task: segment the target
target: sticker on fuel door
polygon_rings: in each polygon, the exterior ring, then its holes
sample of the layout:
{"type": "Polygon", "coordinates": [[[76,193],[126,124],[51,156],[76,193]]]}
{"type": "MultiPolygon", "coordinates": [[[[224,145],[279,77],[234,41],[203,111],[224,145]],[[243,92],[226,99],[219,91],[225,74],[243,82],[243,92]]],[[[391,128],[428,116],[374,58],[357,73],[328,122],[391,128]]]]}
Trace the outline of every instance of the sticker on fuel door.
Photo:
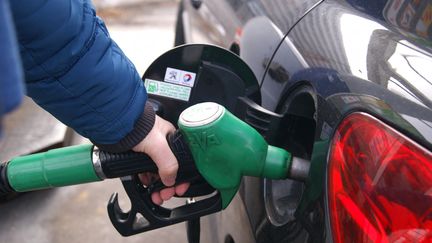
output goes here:
{"type": "Polygon", "coordinates": [[[144,84],[147,91],[147,93],[171,98],[185,101],[189,101],[190,96],[191,92],[191,88],[183,86],[154,80],[150,79],[145,79],[145,80],[144,84]]]}
{"type": "Polygon", "coordinates": [[[168,67],[165,74],[164,81],[171,83],[191,87],[193,87],[196,75],[195,73],[177,69],[171,68],[168,67]]]}

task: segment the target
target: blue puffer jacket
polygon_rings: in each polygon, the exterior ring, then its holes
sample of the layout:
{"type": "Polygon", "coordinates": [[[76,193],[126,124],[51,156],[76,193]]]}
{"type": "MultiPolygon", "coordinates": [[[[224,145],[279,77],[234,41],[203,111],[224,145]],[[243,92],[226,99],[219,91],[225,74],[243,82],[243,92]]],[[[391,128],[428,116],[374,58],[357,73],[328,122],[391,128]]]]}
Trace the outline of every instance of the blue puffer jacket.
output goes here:
{"type": "Polygon", "coordinates": [[[136,69],[110,37],[104,24],[95,14],[94,8],[89,0],[34,0],[30,1],[20,0],[12,0],[10,4],[15,26],[26,81],[27,93],[33,100],[60,120],[104,149],[112,151],[123,151],[131,148],[143,139],[152,127],[154,123],[154,113],[150,105],[146,105],[147,94],[136,69]]]}
{"type": "Polygon", "coordinates": [[[12,19],[9,8],[8,1],[0,1],[0,49],[1,53],[0,60],[0,120],[2,115],[12,110],[19,105],[23,95],[23,79],[18,50],[12,19]]]}

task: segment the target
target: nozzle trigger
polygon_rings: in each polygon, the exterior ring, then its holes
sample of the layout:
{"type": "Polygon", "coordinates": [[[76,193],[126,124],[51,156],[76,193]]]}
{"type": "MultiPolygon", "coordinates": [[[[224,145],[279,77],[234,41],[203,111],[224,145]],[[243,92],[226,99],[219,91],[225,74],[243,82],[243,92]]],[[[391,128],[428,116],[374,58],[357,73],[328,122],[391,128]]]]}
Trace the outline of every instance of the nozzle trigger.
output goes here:
{"type": "Polygon", "coordinates": [[[112,223],[119,233],[124,236],[128,236],[159,228],[178,223],[198,218],[202,216],[217,212],[222,209],[222,202],[219,192],[210,197],[196,202],[192,204],[187,204],[171,209],[154,204],[151,199],[152,187],[144,188],[140,182],[137,176],[128,176],[121,178],[122,183],[131,202],[131,209],[127,212],[122,210],[118,202],[118,194],[114,193],[110,199],[107,207],[109,216],[112,223]]]}

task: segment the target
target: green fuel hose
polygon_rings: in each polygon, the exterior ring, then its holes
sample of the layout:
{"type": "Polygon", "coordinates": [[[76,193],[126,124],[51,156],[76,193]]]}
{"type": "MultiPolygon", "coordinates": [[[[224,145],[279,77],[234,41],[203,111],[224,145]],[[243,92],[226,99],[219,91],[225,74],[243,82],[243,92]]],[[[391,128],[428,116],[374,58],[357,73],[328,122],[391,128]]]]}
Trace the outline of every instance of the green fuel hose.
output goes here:
{"type": "MultiPolygon", "coordinates": [[[[80,145],[55,149],[44,152],[15,158],[6,163],[0,164],[0,195],[13,191],[18,192],[30,191],[99,181],[109,178],[116,178],[136,174],[142,172],[152,172],[157,173],[157,167],[150,157],[143,153],[130,152],[120,153],[112,153],[101,151],[96,147],[90,144],[80,145]]],[[[196,169],[189,151],[180,133],[176,132],[167,136],[167,141],[180,164],[179,169],[179,173],[187,173],[196,169]]]]}
{"type": "MultiPolygon", "coordinates": [[[[198,171],[208,184],[219,191],[221,195],[223,208],[228,206],[239,187],[242,175],[276,179],[294,178],[299,179],[306,177],[309,169],[309,162],[298,158],[292,157],[290,153],[283,149],[269,145],[259,133],[246,123],[237,118],[222,106],[215,103],[207,102],[195,105],[185,110],[180,116],[178,124],[180,129],[175,133],[167,137],[168,142],[179,163],[178,179],[182,175],[189,177],[191,171],[198,171]]],[[[136,174],[142,172],[152,172],[157,173],[157,168],[154,162],[145,154],[132,152],[114,154],[101,151],[92,145],[80,145],[52,150],[47,152],[18,157],[0,166],[0,194],[12,191],[22,192],[98,181],[108,178],[114,178],[136,174]]]]}

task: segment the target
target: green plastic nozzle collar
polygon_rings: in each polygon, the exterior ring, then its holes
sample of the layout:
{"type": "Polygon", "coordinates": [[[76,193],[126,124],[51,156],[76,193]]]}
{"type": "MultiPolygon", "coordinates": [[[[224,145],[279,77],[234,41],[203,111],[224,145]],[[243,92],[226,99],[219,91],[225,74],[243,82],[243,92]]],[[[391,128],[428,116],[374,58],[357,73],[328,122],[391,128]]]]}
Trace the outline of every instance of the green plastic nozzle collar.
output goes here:
{"type": "Polygon", "coordinates": [[[180,116],[178,124],[188,143],[198,169],[207,182],[220,192],[222,199],[223,208],[226,208],[231,201],[238,189],[243,175],[252,176],[265,178],[278,179],[286,178],[291,159],[291,155],[286,151],[277,147],[269,146],[262,136],[254,129],[250,126],[236,117],[223,107],[215,103],[207,102],[192,106],[185,110],[180,116]]]}
{"type": "Polygon", "coordinates": [[[92,145],[87,144],[55,149],[46,152],[25,156],[18,157],[12,160],[8,163],[7,176],[11,187],[16,191],[21,192],[77,184],[102,180],[97,176],[92,163],[92,145]]]}

